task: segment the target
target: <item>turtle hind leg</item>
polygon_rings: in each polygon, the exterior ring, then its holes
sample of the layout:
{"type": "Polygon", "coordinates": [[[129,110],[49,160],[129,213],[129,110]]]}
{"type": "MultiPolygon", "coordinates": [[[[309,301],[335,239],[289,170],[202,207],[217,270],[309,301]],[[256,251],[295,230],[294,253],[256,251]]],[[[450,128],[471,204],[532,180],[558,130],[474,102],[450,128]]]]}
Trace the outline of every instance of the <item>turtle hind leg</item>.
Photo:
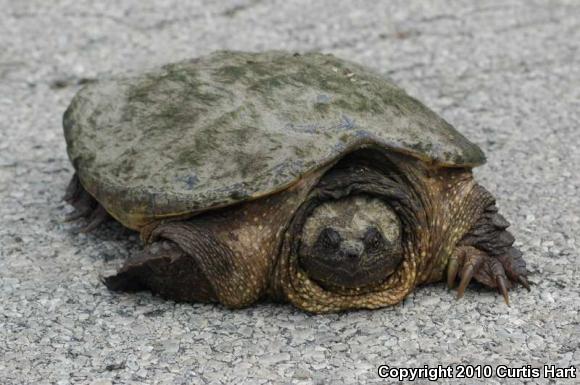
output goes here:
{"type": "Polygon", "coordinates": [[[87,224],[83,227],[79,229],[79,232],[85,233],[90,232],[111,218],[106,211],[83,187],[76,173],[75,173],[70,181],[65,193],[64,200],[65,201],[74,207],[75,211],[65,217],[65,222],[68,222],[83,218],[87,219],[87,224]]]}
{"type": "Polygon", "coordinates": [[[103,282],[110,290],[131,292],[148,290],[165,298],[181,302],[216,302],[217,298],[210,283],[194,259],[180,248],[177,244],[167,240],[162,240],[148,245],[137,255],[127,260],[121,269],[114,275],[103,278],[103,282]]]}

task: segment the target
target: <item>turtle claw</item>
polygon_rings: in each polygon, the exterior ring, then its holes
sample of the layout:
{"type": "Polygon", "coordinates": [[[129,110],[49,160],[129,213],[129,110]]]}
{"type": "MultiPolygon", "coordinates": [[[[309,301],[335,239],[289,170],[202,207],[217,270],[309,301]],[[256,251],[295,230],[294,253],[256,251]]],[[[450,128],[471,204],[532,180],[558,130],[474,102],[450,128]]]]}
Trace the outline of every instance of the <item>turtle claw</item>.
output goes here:
{"type": "Polygon", "coordinates": [[[105,209],[101,205],[97,205],[99,206],[91,213],[88,224],[80,229],[78,233],[88,233],[94,230],[100,225],[108,220],[109,216],[105,209]]]}
{"type": "Polygon", "coordinates": [[[505,302],[509,307],[509,299],[508,290],[511,286],[511,285],[506,275],[505,269],[499,260],[493,258],[488,256],[486,260],[489,273],[493,278],[499,291],[503,296],[505,302]]]}
{"type": "Polygon", "coordinates": [[[459,269],[459,260],[456,254],[454,253],[450,258],[449,263],[448,261],[447,276],[447,284],[449,289],[453,289],[455,285],[455,283],[459,269]]]}
{"type": "Polygon", "coordinates": [[[497,276],[496,279],[497,285],[499,290],[503,296],[505,302],[509,307],[509,297],[507,285],[505,276],[497,276]]]}
{"type": "Polygon", "coordinates": [[[460,285],[457,290],[457,300],[463,297],[465,290],[475,275],[478,271],[480,266],[484,260],[485,254],[477,250],[477,252],[473,251],[470,254],[465,251],[459,255],[463,255],[463,266],[460,273],[461,277],[460,285]]]}
{"type": "Polygon", "coordinates": [[[76,210],[69,214],[67,214],[63,220],[65,223],[74,221],[78,219],[86,217],[91,214],[92,210],[89,208],[82,210],[76,210]]]}
{"type": "Polygon", "coordinates": [[[105,209],[87,192],[81,184],[78,176],[74,174],[65,192],[64,200],[75,208],[75,211],[65,216],[63,222],[71,222],[83,218],[88,218],[88,224],[76,231],[79,233],[86,233],[90,232],[106,221],[109,217],[109,216],[105,209]]]}
{"type": "Polygon", "coordinates": [[[531,291],[530,284],[530,283],[525,276],[520,275],[519,277],[518,275],[518,282],[529,292],[531,291]]]}
{"type": "Polygon", "coordinates": [[[450,258],[447,267],[447,283],[450,288],[453,287],[457,277],[459,275],[461,279],[457,292],[457,299],[462,298],[468,285],[473,279],[489,287],[496,288],[503,297],[506,304],[510,306],[509,295],[509,289],[511,289],[514,283],[519,283],[528,290],[530,290],[529,282],[526,277],[527,272],[525,266],[518,266],[517,271],[513,267],[514,263],[506,263],[510,260],[506,258],[492,256],[472,246],[459,246],[450,258]]]}
{"type": "Polygon", "coordinates": [[[461,299],[463,296],[466,288],[470,282],[474,274],[474,270],[472,266],[467,267],[462,273],[461,280],[460,284],[457,290],[457,299],[461,299]]]}

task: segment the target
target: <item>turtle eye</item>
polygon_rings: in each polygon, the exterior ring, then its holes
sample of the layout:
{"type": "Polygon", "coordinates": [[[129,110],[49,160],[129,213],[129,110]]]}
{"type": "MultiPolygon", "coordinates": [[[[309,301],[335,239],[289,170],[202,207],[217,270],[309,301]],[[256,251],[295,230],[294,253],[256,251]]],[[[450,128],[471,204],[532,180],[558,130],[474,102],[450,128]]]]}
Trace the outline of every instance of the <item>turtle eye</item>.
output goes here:
{"type": "Polygon", "coordinates": [[[385,240],[383,236],[379,230],[375,227],[370,227],[366,232],[363,240],[367,251],[375,251],[383,249],[385,246],[385,240]]]}
{"type": "Polygon", "coordinates": [[[335,230],[329,227],[325,227],[320,233],[318,239],[318,243],[326,248],[333,249],[338,248],[341,240],[340,234],[335,230]]]}

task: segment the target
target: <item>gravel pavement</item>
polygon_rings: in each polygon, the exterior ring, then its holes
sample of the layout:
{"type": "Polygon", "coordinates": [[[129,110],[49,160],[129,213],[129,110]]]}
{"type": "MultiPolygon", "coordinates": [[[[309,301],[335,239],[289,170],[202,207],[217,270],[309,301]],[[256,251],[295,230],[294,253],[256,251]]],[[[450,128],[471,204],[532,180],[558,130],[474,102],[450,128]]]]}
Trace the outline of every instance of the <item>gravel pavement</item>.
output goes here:
{"type": "MultiPolygon", "coordinates": [[[[283,1],[158,1],[0,0],[0,313],[0,384],[327,384],[389,383],[377,376],[377,366],[414,367],[463,364],[517,367],[550,365],[580,367],[580,261],[580,1],[283,1]],[[234,312],[214,305],[177,304],[143,293],[132,295],[109,293],[98,278],[111,272],[140,247],[137,236],[113,222],[88,235],[75,234],[75,225],[61,221],[70,208],[60,201],[73,169],[67,160],[61,125],[62,113],[81,82],[113,71],[141,69],[226,48],[249,50],[277,49],[325,51],[375,67],[429,105],[485,150],[489,163],[475,171],[479,180],[497,196],[500,209],[509,220],[536,284],[530,293],[520,289],[511,292],[511,308],[494,292],[474,287],[458,302],[442,283],[420,288],[398,307],[320,316],[309,315],[286,305],[263,304],[234,312]]],[[[452,383],[550,384],[549,379],[493,379],[447,380],[452,383]]],[[[580,370],[575,378],[557,383],[580,384],[580,370]]]]}

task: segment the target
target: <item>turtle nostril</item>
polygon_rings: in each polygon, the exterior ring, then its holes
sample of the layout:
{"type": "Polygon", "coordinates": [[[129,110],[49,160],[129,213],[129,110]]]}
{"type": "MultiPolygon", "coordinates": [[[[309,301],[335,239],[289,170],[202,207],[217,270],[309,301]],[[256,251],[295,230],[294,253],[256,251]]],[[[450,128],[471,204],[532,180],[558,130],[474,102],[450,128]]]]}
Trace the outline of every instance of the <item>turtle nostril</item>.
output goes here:
{"type": "Polygon", "coordinates": [[[345,241],[347,242],[343,242],[341,249],[342,249],[342,254],[346,260],[355,260],[359,259],[363,252],[364,248],[364,246],[359,242],[345,241]]]}
{"type": "Polygon", "coordinates": [[[357,240],[346,240],[341,243],[340,248],[341,253],[340,254],[344,259],[350,261],[354,261],[360,258],[364,251],[364,247],[363,243],[357,240]]]}

